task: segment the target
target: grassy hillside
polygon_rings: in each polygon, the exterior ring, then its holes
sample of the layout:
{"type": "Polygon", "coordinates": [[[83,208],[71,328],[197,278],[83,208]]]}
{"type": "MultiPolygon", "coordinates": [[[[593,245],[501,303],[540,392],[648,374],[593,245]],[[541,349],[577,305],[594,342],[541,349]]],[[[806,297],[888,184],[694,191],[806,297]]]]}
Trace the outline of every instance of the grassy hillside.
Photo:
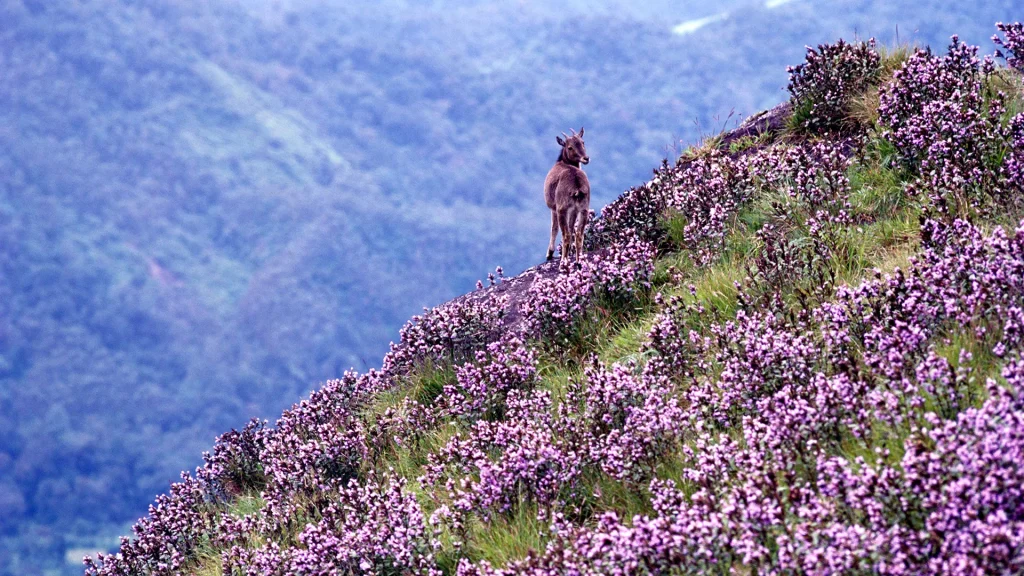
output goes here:
{"type": "Polygon", "coordinates": [[[808,50],[805,64],[790,70],[789,102],[697,145],[604,208],[588,230],[588,255],[580,261],[560,260],[496,282],[411,319],[379,369],[330,381],[271,425],[258,421],[221,437],[203,466],[174,485],[114,555],[87,560],[87,573],[308,574],[453,574],[1014,573],[1024,570],[1024,361],[1022,357],[1024,241],[1024,26],[1001,26],[1001,60],[981,59],[976,48],[954,39],[946,50],[840,42],[808,50]]]}
{"type": "Polygon", "coordinates": [[[901,6],[886,2],[729,2],[708,10],[669,3],[569,2],[555,12],[545,3],[299,2],[223,0],[203,3],[15,0],[0,3],[0,413],[0,574],[78,573],[83,550],[108,549],[180,470],[195,467],[215,436],[255,416],[272,417],[326,380],[376,365],[408,316],[464,292],[499,263],[510,276],[538,262],[545,248],[547,219],[537,184],[558,152],[552,136],[571,127],[587,126],[595,209],[646,178],[663,156],[679,157],[681,146],[785,99],[785,65],[801,61],[804,45],[855,34],[910,38],[939,45],[954,31],[975,43],[987,43],[992,21],[1014,17],[1014,1],[922,2],[901,6]],[[680,24],[721,14],[728,15],[686,34],[672,32],[680,24]]]}

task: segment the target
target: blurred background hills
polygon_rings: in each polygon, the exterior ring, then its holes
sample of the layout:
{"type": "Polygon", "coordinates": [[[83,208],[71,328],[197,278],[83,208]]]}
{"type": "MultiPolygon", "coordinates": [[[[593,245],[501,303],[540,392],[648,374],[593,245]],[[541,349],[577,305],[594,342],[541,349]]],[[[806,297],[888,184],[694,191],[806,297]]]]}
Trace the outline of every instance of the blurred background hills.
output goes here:
{"type": "Polygon", "coordinates": [[[196,466],[216,435],[257,416],[271,419],[324,380],[375,366],[409,316],[470,289],[498,264],[511,275],[543,259],[549,223],[540,184],[558,152],[554,135],[586,125],[594,208],[598,209],[687,145],[787,98],[785,67],[803,61],[804,45],[857,36],[929,44],[942,51],[953,32],[989,51],[994,22],[1020,19],[1016,1],[725,1],[713,6],[657,0],[639,7],[625,0],[549,2],[215,0],[201,3],[172,0],[0,0],[0,574],[76,574],[83,553],[116,546],[116,538],[181,471],[196,466]]]}

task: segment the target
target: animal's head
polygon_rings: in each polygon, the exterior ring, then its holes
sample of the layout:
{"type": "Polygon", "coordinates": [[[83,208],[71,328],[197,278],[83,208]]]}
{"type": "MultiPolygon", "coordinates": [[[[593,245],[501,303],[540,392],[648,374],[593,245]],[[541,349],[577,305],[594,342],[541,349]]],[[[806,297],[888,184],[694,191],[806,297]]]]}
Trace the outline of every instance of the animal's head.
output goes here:
{"type": "Polygon", "coordinates": [[[571,136],[567,135],[563,132],[561,136],[555,137],[558,144],[562,146],[563,150],[562,154],[565,161],[571,164],[589,164],[589,159],[586,150],[583,138],[585,128],[581,128],[578,134],[574,131],[571,136]]]}

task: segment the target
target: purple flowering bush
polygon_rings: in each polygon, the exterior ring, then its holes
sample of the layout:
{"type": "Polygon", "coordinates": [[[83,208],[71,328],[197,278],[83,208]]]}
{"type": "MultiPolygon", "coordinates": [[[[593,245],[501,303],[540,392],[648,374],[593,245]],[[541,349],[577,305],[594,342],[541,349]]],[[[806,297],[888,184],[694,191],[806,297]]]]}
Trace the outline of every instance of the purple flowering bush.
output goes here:
{"type": "Polygon", "coordinates": [[[668,201],[668,208],[684,220],[684,225],[677,240],[679,244],[692,253],[696,262],[702,265],[710,263],[722,249],[729,226],[741,206],[749,197],[749,189],[741,184],[741,174],[746,166],[739,165],[724,153],[715,151],[663,175],[673,188],[668,201]]]}
{"type": "Polygon", "coordinates": [[[880,120],[885,129],[882,137],[892,143],[907,160],[919,162],[923,159],[928,143],[925,137],[934,126],[922,121],[925,108],[934,103],[949,102],[962,102],[965,106],[980,106],[981,73],[976,48],[963,43],[954,37],[945,56],[935,56],[930,49],[919,49],[894,73],[891,81],[881,87],[879,108],[880,120]]]}
{"type": "Polygon", "coordinates": [[[590,267],[581,265],[571,269],[567,266],[564,272],[550,278],[537,278],[530,288],[528,298],[521,304],[521,311],[526,320],[526,332],[546,342],[549,346],[559,348],[568,346],[584,322],[592,300],[594,283],[590,267]]]}
{"type": "Polygon", "coordinates": [[[393,344],[383,363],[383,372],[390,375],[402,374],[425,362],[441,363],[451,361],[472,353],[481,346],[497,338],[499,325],[505,312],[504,302],[501,298],[485,302],[466,300],[449,303],[425,311],[423,315],[413,317],[400,331],[400,340],[398,344],[393,344]]]}
{"type": "Polygon", "coordinates": [[[589,367],[585,373],[585,387],[581,380],[567,390],[566,406],[576,409],[560,413],[573,432],[579,446],[586,446],[591,464],[612,478],[633,483],[648,481],[657,465],[680,439],[680,426],[683,415],[670,383],[660,370],[652,369],[637,375],[629,367],[617,364],[609,370],[599,366],[589,367]]]}
{"type": "Polygon", "coordinates": [[[456,382],[445,385],[443,393],[447,407],[448,414],[457,419],[470,422],[483,418],[494,420],[502,418],[507,407],[505,401],[512,390],[531,390],[536,383],[536,353],[515,338],[488,344],[486,351],[477,352],[476,362],[464,364],[458,368],[456,382]]]}
{"type": "Polygon", "coordinates": [[[1003,166],[1003,175],[1011,194],[1019,194],[1024,192],[1024,112],[1016,115],[1011,122],[1009,128],[1010,151],[1003,166]]]}
{"type": "Polygon", "coordinates": [[[791,95],[794,105],[794,113],[792,121],[801,131],[818,134],[847,130],[853,127],[846,108],[853,97],[862,93],[872,84],[877,82],[881,72],[879,55],[875,48],[874,38],[865,42],[848,43],[841,39],[834,44],[822,44],[815,49],[808,46],[805,63],[787,69],[790,79],[787,88],[791,95]]]}
{"type": "Polygon", "coordinates": [[[537,278],[519,308],[525,320],[525,333],[544,342],[546,348],[555,350],[571,348],[584,336],[580,333],[590,319],[595,306],[624,312],[643,299],[650,290],[656,254],[654,244],[630,232],[623,232],[622,238],[616,243],[600,251],[588,255],[578,263],[562,262],[558,275],[537,278]]]}
{"type": "Polygon", "coordinates": [[[431,432],[442,422],[443,415],[429,405],[424,404],[413,398],[405,397],[398,406],[389,406],[380,414],[375,416],[371,424],[366,427],[366,439],[369,452],[368,459],[375,465],[385,462],[388,457],[394,457],[399,448],[414,449],[421,448],[431,432]]]}
{"type": "Polygon", "coordinates": [[[274,543],[258,548],[235,546],[224,552],[222,561],[227,573],[249,576],[275,576],[337,574],[413,574],[430,576],[442,574],[435,565],[431,538],[427,531],[424,515],[415,498],[404,489],[405,481],[391,476],[382,482],[369,477],[362,483],[353,481],[339,491],[332,501],[323,508],[317,521],[306,524],[298,535],[296,546],[284,547],[274,543]]]}
{"type": "Polygon", "coordinates": [[[635,236],[631,235],[608,248],[606,255],[586,262],[585,266],[589,268],[594,287],[601,302],[613,307],[626,307],[638,300],[645,293],[650,290],[656,254],[654,245],[635,236]]]}
{"type": "Polygon", "coordinates": [[[1018,22],[1010,24],[997,23],[996,27],[1006,38],[1000,38],[998,34],[991,37],[994,43],[1003,49],[995,52],[996,57],[1005,59],[1008,66],[1019,71],[1024,71],[1024,24],[1018,22]]]}
{"type": "Polygon", "coordinates": [[[600,249],[616,242],[625,235],[631,235],[647,241],[659,243],[664,239],[665,231],[663,216],[667,203],[668,186],[663,181],[662,175],[671,171],[666,159],[660,169],[655,171],[655,178],[638,188],[632,188],[607,205],[601,210],[600,217],[591,219],[585,234],[585,244],[588,251],[600,249]]]}
{"type": "Polygon", "coordinates": [[[219,493],[221,499],[226,499],[233,495],[260,490],[267,484],[262,461],[265,449],[265,440],[267,436],[265,431],[266,421],[253,419],[240,431],[234,430],[219,436],[212,451],[203,454],[205,465],[196,474],[210,486],[211,492],[219,493]]]}
{"type": "Polygon", "coordinates": [[[804,308],[831,296],[837,269],[851,264],[844,260],[844,247],[849,238],[849,227],[853,222],[853,209],[850,202],[851,186],[847,175],[852,160],[848,151],[857,145],[857,141],[841,140],[836,142],[826,141],[790,147],[772,147],[748,160],[754,185],[763,190],[770,190],[778,199],[773,201],[767,222],[756,234],[756,250],[749,262],[744,306],[748,307],[771,306],[780,307],[783,298],[791,291],[804,308]]]}
{"type": "Polygon", "coordinates": [[[507,420],[495,422],[478,420],[467,433],[455,436],[441,451],[431,455],[420,484],[439,490],[439,504],[434,514],[434,521],[447,523],[457,532],[464,531],[467,517],[472,513],[488,521],[495,514],[510,516],[517,507],[531,503],[546,507],[564,506],[575,500],[583,455],[580,448],[558,434],[556,422],[550,414],[551,403],[550,394],[539,392],[524,394],[517,391],[510,394],[507,420]]]}
{"type": "Polygon", "coordinates": [[[906,165],[919,172],[920,177],[909,189],[912,195],[922,194],[928,198],[936,214],[950,220],[991,211],[994,203],[1004,204],[1011,200],[1006,189],[1019,186],[1012,178],[1008,179],[1001,165],[1008,149],[1014,148],[1013,133],[1005,127],[1007,94],[990,89],[995,69],[991,59],[979,60],[977,47],[966,45],[954,36],[945,56],[939,57],[926,50],[918,50],[894,75],[892,81],[881,88],[879,109],[882,137],[896,149],[906,165]]]}
{"type": "Polygon", "coordinates": [[[116,555],[98,554],[96,559],[85,557],[85,573],[100,576],[124,576],[143,573],[172,574],[182,570],[193,557],[195,550],[201,541],[216,528],[216,509],[208,500],[205,484],[183,472],[182,481],[171,485],[169,493],[157,497],[156,502],[149,507],[149,515],[133,525],[134,538],[121,537],[120,551],[116,555]]]}
{"type": "MultiPolygon", "coordinates": [[[[543,554],[497,569],[485,563],[462,566],[462,574],[547,574],[553,572],[628,574],[640,571],[719,572],[740,565],[764,573],[1011,573],[1024,569],[1024,517],[1019,460],[1024,444],[1022,429],[1024,383],[1019,341],[1002,334],[1000,309],[1018,308],[1024,301],[1024,284],[1014,272],[1024,266],[1024,226],[1010,236],[998,230],[989,237],[963,222],[944,232],[944,248],[928,250],[909,272],[867,281],[801,324],[744,315],[712,337],[718,374],[699,375],[689,389],[704,397],[681,404],[690,414],[675,418],[686,443],[679,452],[682,469],[677,480],[653,480],[649,488],[654,513],[624,521],[612,512],[601,515],[585,526],[563,517],[553,528],[555,536],[543,554]],[[935,395],[957,395],[955,382],[972,380],[963,353],[957,370],[934,354],[934,338],[952,325],[976,333],[983,325],[1011,358],[1001,372],[1005,385],[989,377],[976,398],[941,416],[930,408],[935,395]]],[[[599,377],[596,390],[610,407],[621,405],[623,392],[636,386],[627,372],[599,377]],[[613,396],[604,391],[612,377],[621,383],[613,396]]],[[[601,421],[616,421],[614,408],[601,421]]]]}

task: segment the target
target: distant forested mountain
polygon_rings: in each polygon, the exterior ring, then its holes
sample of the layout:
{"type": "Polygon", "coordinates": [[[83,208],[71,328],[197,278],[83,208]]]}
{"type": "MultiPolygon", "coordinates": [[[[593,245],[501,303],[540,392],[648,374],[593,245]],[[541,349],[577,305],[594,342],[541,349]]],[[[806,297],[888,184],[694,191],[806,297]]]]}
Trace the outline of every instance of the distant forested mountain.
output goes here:
{"type": "Polygon", "coordinates": [[[326,379],[375,366],[409,315],[468,290],[498,264],[514,273],[543,259],[548,223],[539,185],[557,153],[556,133],[586,125],[594,207],[599,208],[684,146],[786,98],[786,65],[802,61],[802,45],[858,35],[930,43],[941,47],[953,31],[988,50],[994,21],[1020,19],[1013,0],[885,2],[819,1],[727,2],[708,10],[660,0],[638,8],[625,1],[560,3],[557,11],[544,2],[342,2],[122,0],[0,0],[0,574],[78,573],[82,551],[108,547],[181,470],[195,466],[216,435],[255,417],[271,417],[326,379]]]}

